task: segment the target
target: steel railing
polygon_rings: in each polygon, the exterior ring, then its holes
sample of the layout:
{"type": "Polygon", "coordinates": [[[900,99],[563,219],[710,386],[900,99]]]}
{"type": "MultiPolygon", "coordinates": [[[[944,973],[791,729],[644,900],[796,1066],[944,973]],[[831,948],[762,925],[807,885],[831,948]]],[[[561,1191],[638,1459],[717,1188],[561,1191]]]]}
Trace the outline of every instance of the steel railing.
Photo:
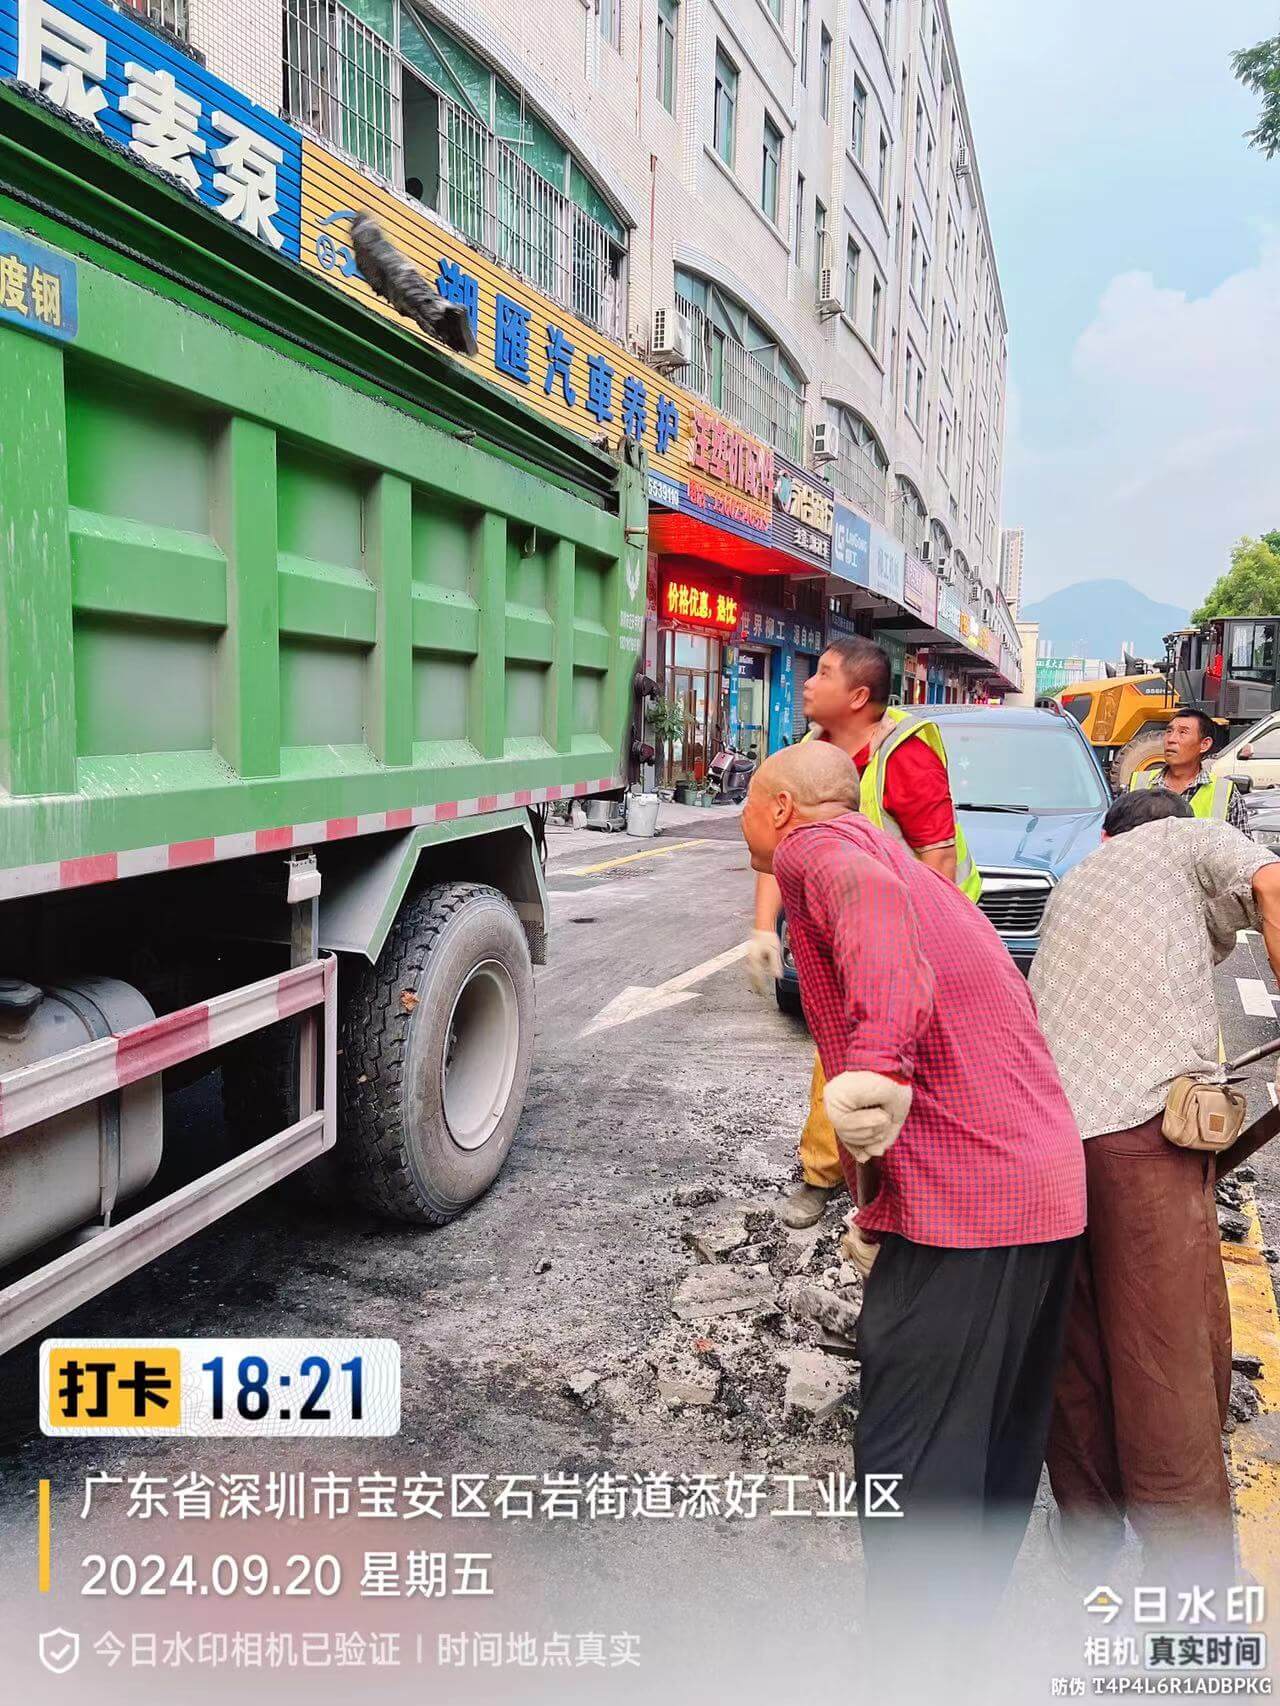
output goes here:
{"type": "Polygon", "coordinates": [[[677,294],[674,301],[678,311],[689,319],[693,330],[692,360],[681,377],[688,388],[715,405],[750,432],[798,462],[803,458],[805,447],[805,400],[737,341],[724,335],[718,376],[715,368],[712,324],[704,312],[688,298],[677,294]]]}
{"type": "Polygon", "coordinates": [[[398,182],[400,167],[400,108],[398,68],[391,46],[335,0],[284,0],[283,18],[286,114],[334,143],[389,181],[398,182]]]}
{"type": "Polygon", "coordinates": [[[621,247],[600,223],[523,160],[515,150],[460,106],[439,95],[441,151],[440,214],[467,239],[495,255],[498,261],[583,319],[614,337],[623,335],[621,247]]]}
{"type": "Polygon", "coordinates": [[[883,522],[887,519],[888,501],[886,476],[856,443],[846,443],[842,433],[842,447],[832,470],[833,484],[841,494],[857,504],[872,517],[883,522]]]}
{"type": "Polygon", "coordinates": [[[930,538],[930,525],[927,516],[921,514],[900,491],[894,499],[892,525],[897,537],[911,554],[921,558],[926,554],[924,549],[930,538]]]}
{"type": "Polygon", "coordinates": [[[118,0],[124,10],[139,14],[152,23],[158,24],[176,36],[186,40],[189,36],[189,9],[188,0],[118,0]]]}

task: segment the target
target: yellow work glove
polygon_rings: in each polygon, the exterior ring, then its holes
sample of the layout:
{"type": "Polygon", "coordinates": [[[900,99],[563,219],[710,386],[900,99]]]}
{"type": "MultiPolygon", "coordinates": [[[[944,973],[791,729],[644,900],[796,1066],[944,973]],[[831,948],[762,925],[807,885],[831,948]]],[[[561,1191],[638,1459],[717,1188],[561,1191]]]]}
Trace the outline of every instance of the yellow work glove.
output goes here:
{"type": "Polygon", "coordinates": [[[846,1229],[840,1244],[841,1254],[858,1269],[864,1280],[868,1277],[880,1249],[878,1241],[863,1233],[857,1225],[855,1217],[857,1211],[852,1211],[846,1219],[846,1229]]]}
{"type": "Polygon", "coordinates": [[[781,977],[783,970],[780,939],[775,930],[754,929],[749,942],[746,960],[748,980],[753,991],[759,995],[766,995],[772,992],[776,980],[781,977]]]}
{"type": "Polygon", "coordinates": [[[875,1072],[852,1071],[840,1074],[828,1081],[824,1093],[825,1109],[840,1143],[861,1164],[885,1153],[898,1136],[909,1113],[912,1100],[912,1088],[875,1072]]]}

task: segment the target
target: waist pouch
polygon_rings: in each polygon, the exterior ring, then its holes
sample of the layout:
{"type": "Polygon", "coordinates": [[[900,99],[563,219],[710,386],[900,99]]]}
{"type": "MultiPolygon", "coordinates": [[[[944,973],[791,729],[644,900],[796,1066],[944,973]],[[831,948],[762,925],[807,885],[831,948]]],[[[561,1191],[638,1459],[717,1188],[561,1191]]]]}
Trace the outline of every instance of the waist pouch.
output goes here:
{"type": "Polygon", "coordinates": [[[1179,1148],[1218,1154],[1229,1148],[1239,1136],[1245,1123],[1247,1106],[1244,1094],[1228,1082],[1208,1080],[1185,1075],[1174,1080],[1169,1091],[1163,1117],[1162,1131],[1165,1138],[1179,1148]]]}

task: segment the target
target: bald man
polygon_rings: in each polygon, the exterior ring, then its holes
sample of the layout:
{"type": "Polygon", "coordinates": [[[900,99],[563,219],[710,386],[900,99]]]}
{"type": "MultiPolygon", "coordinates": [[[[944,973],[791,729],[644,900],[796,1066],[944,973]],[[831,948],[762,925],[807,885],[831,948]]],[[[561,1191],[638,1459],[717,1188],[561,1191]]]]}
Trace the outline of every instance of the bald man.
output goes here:
{"type": "MultiPolygon", "coordinates": [[[[1086,1221],[1081,1143],[1025,983],[986,917],[950,882],[857,812],[859,781],[852,760],[831,745],[807,743],[772,756],[755,776],[741,821],[755,871],[774,874],[782,890],[804,1006],[827,1080],[825,1099],[852,1191],[855,1166],[876,1165],[879,1191],[852,1218],[847,1248],[867,1278],[858,1338],[863,1372],[856,1444],[858,1474],[899,1475],[905,1522],[864,1525],[870,1584],[890,1597],[921,1590],[920,1569],[941,1570],[950,1596],[984,1541],[996,1578],[1007,1575],[1027,1524],[1042,1466],[1077,1241],[1086,1221]],[[946,1519],[946,1535],[920,1536],[922,1513],[946,1519]]],[[[999,1592],[987,1571],[981,1591],[999,1592]]]]}

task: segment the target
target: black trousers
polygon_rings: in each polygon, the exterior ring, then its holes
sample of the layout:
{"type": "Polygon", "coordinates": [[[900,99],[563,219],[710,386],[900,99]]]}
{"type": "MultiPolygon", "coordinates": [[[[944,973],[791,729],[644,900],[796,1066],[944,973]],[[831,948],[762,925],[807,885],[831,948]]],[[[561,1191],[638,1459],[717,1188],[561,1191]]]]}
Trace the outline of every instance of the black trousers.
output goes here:
{"type": "Polygon", "coordinates": [[[895,1498],[905,1514],[899,1519],[864,1517],[862,1524],[869,1612],[874,1620],[905,1615],[918,1631],[922,1605],[951,1627],[989,1619],[1007,1581],[1027,1526],[1042,1471],[1078,1240],[966,1251],[934,1248],[887,1236],[867,1282],[860,1323],[861,1409],[856,1432],[857,1474],[902,1476],[895,1498]]]}

